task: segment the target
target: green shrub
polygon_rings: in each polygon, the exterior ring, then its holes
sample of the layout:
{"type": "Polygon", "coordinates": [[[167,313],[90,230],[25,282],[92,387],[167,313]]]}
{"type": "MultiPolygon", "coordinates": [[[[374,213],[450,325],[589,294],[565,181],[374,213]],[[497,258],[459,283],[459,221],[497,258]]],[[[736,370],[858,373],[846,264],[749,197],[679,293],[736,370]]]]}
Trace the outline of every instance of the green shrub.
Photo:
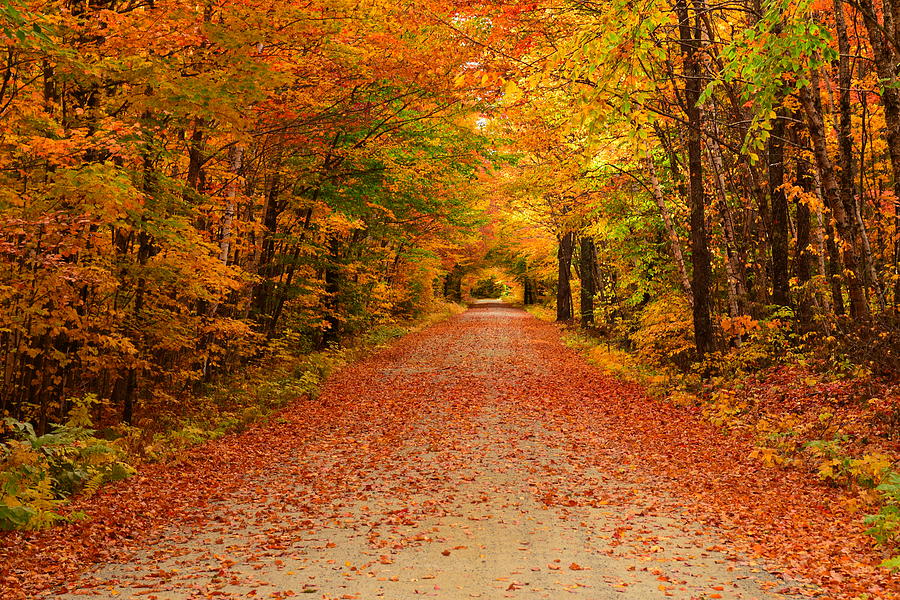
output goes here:
{"type": "MultiPolygon", "coordinates": [[[[873,515],[868,515],[865,519],[865,523],[870,526],[866,533],[874,537],[879,544],[886,546],[895,546],[900,543],[900,473],[890,472],[875,489],[882,494],[883,504],[879,512],[873,515]]],[[[900,556],[896,556],[883,562],[881,566],[895,570],[900,570],[900,556]]]]}
{"type": "Polygon", "coordinates": [[[369,347],[377,347],[382,346],[408,333],[409,329],[399,325],[382,325],[374,328],[362,337],[361,345],[369,347]]]}
{"type": "Polygon", "coordinates": [[[8,439],[0,444],[0,529],[26,528],[35,529],[44,527],[63,519],[77,518],[78,515],[63,516],[55,512],[64,499],[78,492],[93,494],[103,483],[125,479],[135,471],[124,459],[124,453],[112,442],[94,437],[94,431],[78,424],[83,423],[92,400],[88,398],[76,402],[67,424],[54,426],[50,433],[38,436],[31,425],[8,418],[3,420],[8,439]]]}

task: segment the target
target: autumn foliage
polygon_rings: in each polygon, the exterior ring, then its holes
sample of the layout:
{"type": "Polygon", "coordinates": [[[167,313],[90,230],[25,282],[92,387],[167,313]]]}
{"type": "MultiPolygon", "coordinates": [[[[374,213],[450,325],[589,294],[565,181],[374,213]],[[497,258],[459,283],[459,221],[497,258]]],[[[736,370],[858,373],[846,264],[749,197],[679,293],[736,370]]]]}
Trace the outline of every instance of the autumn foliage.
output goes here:
{"type": "Polygon", "coordinates": [[[93,392],[106,403],[103,419],[131,421],[178,409],[193,389],[264,355],[267,342],[290,331],[300,348],[323,347],[380,323],[420,314],[433,302],[433,283],[452,263],[451,251],[468,239],[480,212],[465,187],[483,165],[481,142],[470,127],[474,105],[451,81],[471,52],[434,18],[383,2],[75,2],[6,3],[1,18],[4,41],[0,162],[0,413],[34,422],[39,432],[66,418],[75,400],[93,392]]]}
{"type": "MultiPolygon", "coordinates": [[[[555,320],[585,330],[572,341],[599,363],[746,443],[719,451],[679,448],[671,452],[697,464],[708,454],[721,475],[726,459],[755,474],[749,463],[853,492],[847,512],[862,511],[873,542],[852,538],[900,569],[900,558],[891,558],[900,540],[900,399],[900,75],[900,1],[770,0],[707,4],[701,0],[501,2],[346,0],[1,0],[0,16],[0,525],[8,528],[50,525],[60,499],[132,474],[126,455],[150,459],[241,429],[293,398],[314,398],[352,340],[367,337],[373,345],[402,333],[398,323],[426,315],[444,302],[502,295],[552,311],[555,320]],[[210,425],[190,422],[201,411],[220,412],[242,386],[252,400],[210,425]]],[[[602,422],[613,428],[632,421],[652,433],[660,461],[678,436],[654,423],[641,406],[650,399],[625,385],[628,402],[602,422]]],[[[541,406],[553,419],[590,421],[595,402],[541,406]]],[[[841,570],[840,577],[881,577],[870,562],[841,570]]],[[[684,427],[694,442],[714,430],[691,419],[684,427]]],[[[629,429],[616,439],[632,455],[641,436],[629,429]]],[[[708,494],[688,481],[678,485],[712,507],[708,494]]]]}

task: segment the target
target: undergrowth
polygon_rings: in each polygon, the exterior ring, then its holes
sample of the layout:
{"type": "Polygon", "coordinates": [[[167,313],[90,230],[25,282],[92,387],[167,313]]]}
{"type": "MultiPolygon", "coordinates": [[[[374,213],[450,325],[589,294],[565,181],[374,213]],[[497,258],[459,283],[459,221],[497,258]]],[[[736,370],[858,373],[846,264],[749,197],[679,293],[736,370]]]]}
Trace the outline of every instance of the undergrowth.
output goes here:
{"type": "Polygon", "coordinates": [[[374,328],[342,346],[334,346],[322,351],[310,352],[304,346],[304,340],[290,332],[271,343],[259,362],[224,380],[211,384],[193,397],[188,411],[183,413],[185,402],[167,402],[164,396],[144,405],[134,425],[119,424],[108,428],[96,427],[91,415],[103,415],[104,401],[91,394],[70,400],[73,407],[66,423],[53,426],[49,433],[37,435],[31,425],[8,418],[0,420],[0,529],[40,529],[59,523],[85,518],[83,513],[64,513],[64,505],[74,494],[93,494],[104,484],[134,475],[141,462],[167,461],[194,446],[247,428],[266,419],[279,409],[300,398],[315,400],[323,383],[330,374],[405,335],[446,319],[464,310],[460,305],[445,303],[423,317],[411,322],[385,324],[374,328]],[[182,412],[174,413],[170,406],[178,406],[182,412]]]}
{"type": "Polygon", "coordinates": [[[64,516],[56,510],[75,493],[93,494],[105,483],[126,478],[134,474],[135,470],[119,442],[99,439],[90,427],[89,408],[97,401],[95,396],[88,395],[82,398],[72,400],[73,407],[65,424],[57,425],[48,433],[37,435],[31,425],[7,418],[0,421],[0,448],[0,529],[39,529],[61,521],[70,521],[85,517],[80,512],[64,516]]]}

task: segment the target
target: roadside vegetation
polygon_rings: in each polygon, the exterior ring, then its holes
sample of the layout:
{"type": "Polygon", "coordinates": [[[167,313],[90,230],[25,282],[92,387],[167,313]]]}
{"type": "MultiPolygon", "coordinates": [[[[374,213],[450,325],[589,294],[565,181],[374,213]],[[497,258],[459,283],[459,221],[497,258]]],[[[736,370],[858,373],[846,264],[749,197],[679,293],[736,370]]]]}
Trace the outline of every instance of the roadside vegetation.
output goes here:
{"type": "Polygon", "coordinates": [[[172,411],[154,410],[155,419],[140,426],[114,423],[110,407],[93,395],[71,400],[72,407],[65,422],[52,425],[49,432],[38,435],[31,424],[6,417],[0,424],[0,489],[3,493],[0,503],[0,529],[40,529],[57,524],[91,518],[88,512],[68,510],[66,505],[75,495],[92,496],[103,484],[121,480],[136,474],[143,463],[177,461],[181,454],[200,444],[266,421],[291,402],[314,402],[324,380],[337,370],[383,348],[404,335],[445,319],[462,311],[462,305],[442,303],[417,320],[381,325],[346,344],[313,352],[298,346],[300,339],[287,335],[271,345],[258,363],[202,389],[172,411]]]}

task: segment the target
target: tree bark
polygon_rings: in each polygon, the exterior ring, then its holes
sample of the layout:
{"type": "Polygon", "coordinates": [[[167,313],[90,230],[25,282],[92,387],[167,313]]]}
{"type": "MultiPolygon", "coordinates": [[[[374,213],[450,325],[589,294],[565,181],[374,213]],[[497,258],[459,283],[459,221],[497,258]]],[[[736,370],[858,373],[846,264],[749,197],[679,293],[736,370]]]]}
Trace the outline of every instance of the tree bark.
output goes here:
{"type": "Polygon", "coordinates": [[[581,266],[580,271],[581,275],[580,298],[580,322],[582,327],[587,327],[593,324],[594,320],[594,307],[593,303],[596,292],[596,282],[594,276],[596,272],[596,252],[593,239],[587,235],[580,238],[580,262],[581,266]]]}
{"type": "MultiPolygon", "coordinates": [[[[724,164],[719,144],[713,140],[709,140],[708,152],[714,176],[713,180],[716,191],[717,203],[716,207],[720,215],[725,239],[725,263],[729,306],[732,316],[742,314],[746,305],[747,295],[747,288],[744,268],[738,244],[730,208],[728,205],[724,172],[724,164]]],[[[711,123],[714,132],[717,133],[715,123],[711,123]]]]}
{"type": "MultiPolygon", "coordinates": [[[[794,273],[797,278],[799,291],[796,302],[797,308],[797,317],[801,327],[805,330],[811,328],[813,317],[813,305],[815,298],[808,286],[812,276],[812,266],[813,256],[810,248],[811,240],[811,212],[807,204],[799,200],[796,205],[796,218],[797,226],[796,245],[794,263],[794,273]]],[[[807,164],[802,158],[798,158],[796,165],[796,182],[804,191],[809,192],[813,190],[814,183],[811,178],[807,164]]]]}
{"type": "Polygon", "coordinates": [[[322,334],[319,349],[324,349],[331,343],[339,341],[342,327],[342,323],[338,313],[340,305],[339,292],[340,294],[341,262],[341,243],[336,237],[332,237],[328,244],[329,252],[324,272],[325,294],[324,304],[326,308],[324,312],[324,320],[328,323],[322,334]]]}
{"type": "MultiPolygon", "coordinates": [[[[849,293],[851,316],[855,319],[867,318],[868,310],[861,279],[857,249],[852,244],[851,224],[843,203],[840,198],[840,192],[831,160],[828,154],[824,122],[818,101],[819,89],[819,80],[817,72],[813,71],[810,78],[811,84],[800,90],[800,99],[805,113],[816,165],[820,177],[824,199],[833,217],[838,236],[848,243],[843,256],[843,262],[847,272],[847,282],[849,293]]],[[[837,252],[832,258],[837,258],[837,252]]],[[[837,272],[842,272],[838,267],[837,272]]]]}
{"type": "Polygon", "coordinates": [[[788,205],[784,187],[784,151],[785,117],[784,110],[780,109],[773,123],[769,141],[769,192],[771,200],[771,215],[772,219],[770,237],[772,268],[772,303],[779,306],[790,306],[788,264],[789,256],[788,205]]]}
{"type": "Polygon", "coordinates": [[[679,240],[660,185],[655,165],[651,157],[645,161],[651,186],[652,195],[660,213],[669,243],[670,249],[674,257],[682,289],[692,304],[693,302],[690,281],[684,259],[681,244],[679,240]]]}
{"type": "Polygon", "coordinates": [[[457,302],[461,302],[462,300],[461,284],[462,276],[462,270],[459,265],[454,265],[446,275],[444,281],[443,293],[445,298],[457,302]]]}
{"type": "Polygon", "coordinates": [[[198,118],[195,122],[193,131],[190,138],[188,149],[188,156],[189,158],[186,182],[190,191],[198,191],[200,182],[201,173],[203,162],[204,136],[204,123],[203,119],[198,118]]]}
{"type": "MultiPolygon", "coordinates": [[[[897,49],[897,20],[900,16],[900,4],[895,0],[884,3],[884,26],[879,22],[878,14],[871,0],[858,0],[857,5],[861,11],[872,50],[877,74],[881,84],[881,101],[884,111],[887,147],[891,163],[894,193],[900,199],[900,91],[896,68],[898,62],[897,49]],[[895,39],[886,39],[886,35],[891,36],[895,39]]],[[[894,268],[895,272],[894,297],[895,312],[900,313],[900,244],[895,240],[894,268]]],[[[895,226],[900,228],[900,208],[895,208],[895,226]]]]}
{"type": "Polygon", "coordinates": [[[711,270],[705,219],[705,200],[703,182],[701,135],[702,122],[699,104],[701,89],[699,46],[699,31],[692,29],[686,0],[676,0],[675,8],[679,23],[680,46],[684,61],[683,72],[685,80],[684,89],[684,108],[687,120],[687,140],[688,158],[692,264],[692,279],[694,340],[697,352],[700,358],[713,349],[713,334],[710,311],[710,290],[711,270]]]}
{"type": "Polygon", "coordinates": [[[219,259],[223,264],[227,265],[231,246],[233,221],[235,214],[236,201],[239,185],[239,175],[242,166],[243,152],[243,148],[236,145],[229,150],[229,159],[231,172],[234,180],[228,187],[226,202],[223,215],[220,242],[220,250],[219,259]]]}
{"type": "Polygon", "coordinates": [[[838,69],[839,107],[839,117],[837,129],[840,166],[840,178],[841,198],[845,209],[851,216],[854,238],[853,242],[861,251],[861,257],[864,263],[865,272],[872,287],[881,310],[885,310],[886,304],[882,287],[872,258],[872,254],[865,223],[862,218],[859,198],[854,187],[855,177],[855,166],[853,152],[851,89],[852,84],[850,58],[851,50],[844,12],[841,0],[833,0],[839,55],[838,69]]]}
{"type": "Polygon", "coordinates": [[[575,238],[574,232],[567,232],[560,236],[558,254],[558,274],[557,297],[557,312],[556,321],[561,322],[571,322],[573,318],[573,312],[571,288],[571,263],[573,254],[575,238]]]}
{"type": "Polygon", "coordinates": [[[535,303],[535,293],[534,284],[529,276],[525,275],[523,278],[523,305],[531,305],[535,303]]]}

